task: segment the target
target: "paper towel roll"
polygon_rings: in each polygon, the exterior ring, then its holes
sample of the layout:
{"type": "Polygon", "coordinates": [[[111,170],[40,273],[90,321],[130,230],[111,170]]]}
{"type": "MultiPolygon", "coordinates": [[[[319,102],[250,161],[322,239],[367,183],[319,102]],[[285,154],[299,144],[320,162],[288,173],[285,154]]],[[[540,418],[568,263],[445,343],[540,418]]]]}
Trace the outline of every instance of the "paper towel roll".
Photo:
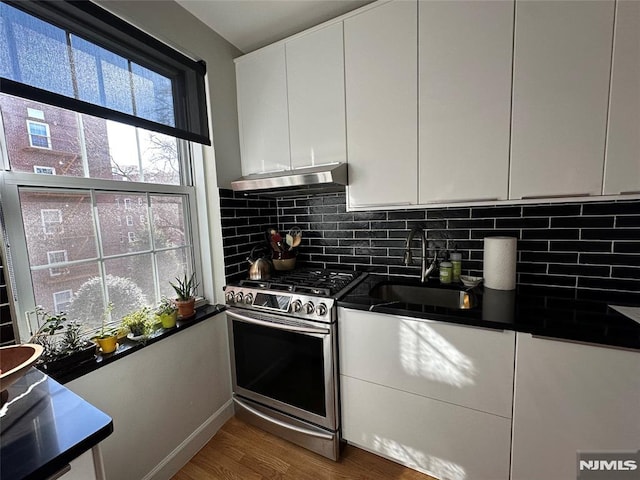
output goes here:
{"type": "Polygon", "coordinates": [[[486,287],[498,290],[512,290],[516,288],[516,267],[517,245],[517,239],[512,237],[497,236],[499,237],[485,237],[484,242],[484,283],[486,287]]]}

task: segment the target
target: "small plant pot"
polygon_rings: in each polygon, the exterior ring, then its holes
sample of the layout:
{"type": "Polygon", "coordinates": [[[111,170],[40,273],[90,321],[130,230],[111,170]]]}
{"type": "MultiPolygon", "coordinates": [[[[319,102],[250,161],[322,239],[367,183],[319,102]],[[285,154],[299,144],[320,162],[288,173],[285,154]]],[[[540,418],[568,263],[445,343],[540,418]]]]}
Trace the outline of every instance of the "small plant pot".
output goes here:
{"type": "Polygon", "coordinates": [[[169,329],[175,327],[178,315],[177,311],[170,314],[161,314],[157,315],[157,317],[161,323],[163,329],[169,329]]]}
{"type": "Polygon", "coordinates": [[[117,349],[117,336],[112,336],[101,338],[96,338],[96,340],[101,349],[101,353],[105,354],[112,353],[117,349]]]}
{"type": "Polygon", "coordinates": [[[185,301],[175,300],[175,303],[178,309],[178,319],[186,319],[191,317],[195,315],[195,297],[185,301]]]}

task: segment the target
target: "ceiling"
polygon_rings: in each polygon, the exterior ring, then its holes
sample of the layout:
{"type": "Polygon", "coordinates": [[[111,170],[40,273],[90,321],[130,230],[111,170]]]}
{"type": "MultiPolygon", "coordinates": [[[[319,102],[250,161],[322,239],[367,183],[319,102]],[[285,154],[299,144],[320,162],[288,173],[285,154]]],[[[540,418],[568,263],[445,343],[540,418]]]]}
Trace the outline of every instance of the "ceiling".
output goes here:
{"type": "Polygon", "coordinates": [[[179,4],[244,53],[247,53],[294,34],[372,2],[374,0],[176,0],[179,4]]]}

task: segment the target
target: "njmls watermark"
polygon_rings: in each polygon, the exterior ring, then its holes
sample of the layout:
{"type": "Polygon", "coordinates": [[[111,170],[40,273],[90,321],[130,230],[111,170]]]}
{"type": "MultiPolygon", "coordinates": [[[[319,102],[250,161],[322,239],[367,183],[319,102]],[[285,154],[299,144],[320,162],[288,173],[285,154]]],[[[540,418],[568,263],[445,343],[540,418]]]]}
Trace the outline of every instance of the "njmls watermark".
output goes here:
{"type": "Polygon", "coordinates": [[[636,451],[624,452],[577,452],[577,480],[640,480],[640,450],[636,451]]]}

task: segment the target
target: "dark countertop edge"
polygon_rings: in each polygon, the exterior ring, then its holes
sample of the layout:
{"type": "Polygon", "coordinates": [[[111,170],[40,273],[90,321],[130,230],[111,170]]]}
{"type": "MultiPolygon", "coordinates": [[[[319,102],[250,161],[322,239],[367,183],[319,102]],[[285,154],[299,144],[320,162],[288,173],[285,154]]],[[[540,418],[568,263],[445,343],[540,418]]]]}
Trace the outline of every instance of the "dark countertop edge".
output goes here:
{"type": "MultiPolygon", "coordinates": [[[[566,328],[545,328],[520,322],[516,319],[510,322],[495,322],[464,314],[471,311],[460,310],[460,312],[452,311],[447,313],[429,312],[422,312],[401,307],[406,304],[389,305],[389,303],[370,297],[362,292],[361,285],[366,282],[359,282],[356,286],[340,297],[336,303],[340,307],[383,314],[398,315],[419,319],[438,321],[454,324],[480,328],[487,328],[495,330],[509,330],[529,334],[546,339],[576,343],[582,343],[596,346],[614,348],[636,351],[640,351],[640,335],[620,336],[613,338],[582,331],[573,330],[569,332],[566,328]]],[[[411,281],[416,279],[376,274],[367,274],[367,281],[411,281]]],[[[527,291],[524,296],[536,295],[534,288],[531,292],[527,291]]],[[[619,312],[612,314],[620,318],[627,318],[619,312]]],[[[575,294],[565,297],[577,299],[579,295],[575,294]]],[[[545,296],[545,293],[541,292],[537,295],[545,296]]],[[[633,324],[633,319],[626,319],[633,324]]],[[[637,328],[640,333],[640,325],[637,328]]]]}
{"type": "Polygon", "coordinates": [[[76,459],[80,456],[100,443],[113,433],[113,421],[110,419],[109,423],[92,434],[65,451],[52,460],[41,466],[22,480],[38,480],[51,477],[57,473],[72,461],[76,459]]]}
{"type": "Polygon", "coordinates": [[[189,319],[183,320],[178,320],[176,327],[169,329],[160,329],[157,334],[148,339],[144,344],[127,339],[123,339],[121,344],[115,352],[103,355],[98,354],[94,360],[90,360],[82,363],[73,368],[58,372],[48,372],[46,369],[40,368],[41,371],[61,384],[65,384],[84,375],[94,371],[144,348],[149,347],[154,344],[206,320],[226,310],[226,306],[218,304],[212,305],[207,304],[197,308],[195,316],[189,319]]]}

